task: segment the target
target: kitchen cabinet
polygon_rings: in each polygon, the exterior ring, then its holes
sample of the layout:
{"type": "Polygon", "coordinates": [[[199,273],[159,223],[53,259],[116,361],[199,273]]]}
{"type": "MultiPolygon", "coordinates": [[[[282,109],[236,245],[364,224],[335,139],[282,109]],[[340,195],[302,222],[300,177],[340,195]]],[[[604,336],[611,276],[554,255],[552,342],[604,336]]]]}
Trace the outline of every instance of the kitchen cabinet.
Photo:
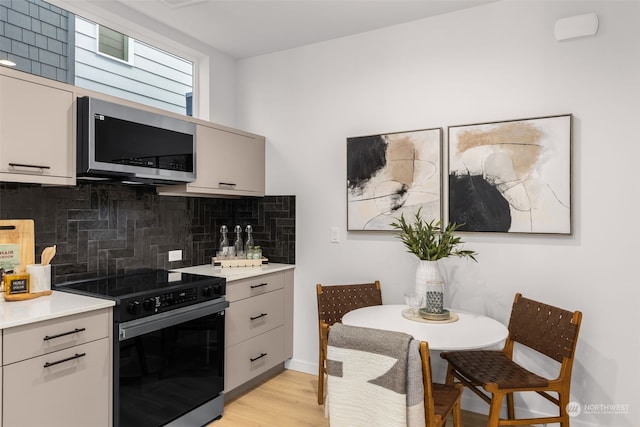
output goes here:
{"type": "Polygon", "coordinates": [[[196,142],[196,169],[197,179],[193,182],[186,184],[158,187],[157,192],[162,195],[170,195],[214,197],[265,196],[265,138],[260,136],[225,127],[199,123],[197,127],[196,142]]]}
{"type": "Polygon", "coordinates": [[[74,98],[73,87],[35,76],[10,70],[0,70],[0,181],[57,185],[75,185],[75,137],[74,98]]]}
{"type": "Polygon", "coordinates": [[[105,308],[4,329],[2,339],[2,388],[4,392],[2,399],[2,426],[34,426],[39,425],[62,426],[111,426],[111,341],[112,308],[105,308]]]}
{"type": "Polygon", "coordinates": [[[227,300],[231,303],[226,312],[225,339],[225,393],[228,393],[291,358],[293,351],[293,268],[278,272],[227,282],[227,300]]]}

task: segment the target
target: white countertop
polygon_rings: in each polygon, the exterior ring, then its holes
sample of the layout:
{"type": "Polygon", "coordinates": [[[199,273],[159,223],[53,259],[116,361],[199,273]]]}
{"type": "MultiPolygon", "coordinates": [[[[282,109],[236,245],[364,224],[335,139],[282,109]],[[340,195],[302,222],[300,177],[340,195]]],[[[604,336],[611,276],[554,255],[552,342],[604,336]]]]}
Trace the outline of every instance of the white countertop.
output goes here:
{"type": "Polygon", "coordinates": [[[86,312],[114,306],[115,302],[111,300],[96,298],[54,290],[50,296],[43,296],[29,300],[21,301],[6,301],[0,295],[0,329],[4,329],[45,320],[49,320],[65,316],[86,312]]]}
{"type": "Polygon", "coordinates": [[[214,267],[210,264],[175,269],[171,270],[177,272],[222,277],[226,277],[227,282],[249,278],[267,274],[295,268],[295,265],[291,264],[270,263],[259,267],[227,267],[223,268],[219,267],[214,267]]]}

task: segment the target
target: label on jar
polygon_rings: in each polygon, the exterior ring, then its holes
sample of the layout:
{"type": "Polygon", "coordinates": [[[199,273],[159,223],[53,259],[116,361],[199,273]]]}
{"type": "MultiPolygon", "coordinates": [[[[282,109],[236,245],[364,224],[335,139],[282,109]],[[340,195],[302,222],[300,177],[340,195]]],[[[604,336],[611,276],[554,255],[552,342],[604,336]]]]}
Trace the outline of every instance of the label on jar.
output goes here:
{"type": "Polygon", "coordinates": [[[28,278],[24,277],[23,278],[9,279],[9,286],[6,291],[10,294],[28,293],[28,278]]]}

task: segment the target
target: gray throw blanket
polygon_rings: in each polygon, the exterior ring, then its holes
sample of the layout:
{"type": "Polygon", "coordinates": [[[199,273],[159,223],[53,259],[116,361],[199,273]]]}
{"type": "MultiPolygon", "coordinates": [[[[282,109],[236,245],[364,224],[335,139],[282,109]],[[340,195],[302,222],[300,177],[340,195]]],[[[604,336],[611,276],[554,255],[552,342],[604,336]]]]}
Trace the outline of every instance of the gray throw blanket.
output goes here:
{"type": "Polygon", "coordinates": [[[327,395],[327,410],[331,427],[407,427],[424,427],[425,423],[422,367],[419,355],[419,343],[409,335],[403,333],[349,326],[337,323],[330,327],[328,346],[327,365],[328,372],[327,395]]]}

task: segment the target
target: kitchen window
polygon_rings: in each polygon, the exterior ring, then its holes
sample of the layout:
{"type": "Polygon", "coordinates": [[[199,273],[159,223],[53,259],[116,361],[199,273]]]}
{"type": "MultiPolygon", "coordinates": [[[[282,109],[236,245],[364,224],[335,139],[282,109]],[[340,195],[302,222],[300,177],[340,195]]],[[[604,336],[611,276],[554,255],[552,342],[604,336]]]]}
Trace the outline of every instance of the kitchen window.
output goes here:
{"type": "Polygon", "coordinates": [[[165,110],[184,115],[192,115],[193,88],[195,62],[183,56],[137,40],[119,31],[85,19],[69,11],[41,0],[15,0],[8,2],[0,0],[0,59],[6,59],[16,63],[15,69],[165,110]]]}
{"type": "Polygon", "coordinates": [[[99,24],[97,26],[98,31],[97,44],[97,52],[104,55],[111,57],[129,64],[131,64],[133,43],[130,43],[131,39],[126,35],[99,24]]]}

